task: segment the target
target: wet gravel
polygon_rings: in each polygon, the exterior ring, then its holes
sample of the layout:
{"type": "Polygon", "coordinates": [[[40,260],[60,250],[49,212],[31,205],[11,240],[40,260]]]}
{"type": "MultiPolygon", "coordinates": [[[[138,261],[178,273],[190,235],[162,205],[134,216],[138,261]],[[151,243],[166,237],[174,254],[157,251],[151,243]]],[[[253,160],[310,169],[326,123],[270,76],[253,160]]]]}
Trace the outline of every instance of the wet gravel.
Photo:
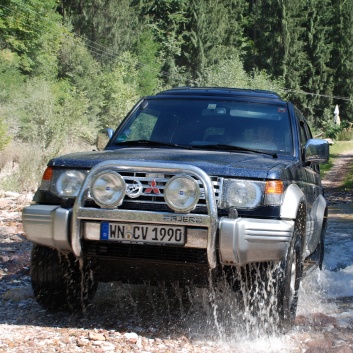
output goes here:
{"type": "MultiPolygon", "coordinates": [[[[259,330],[248,330],[239,313],[231,312],[234,306],[223,307],[214,305],[207,290],[197,289],[189,289],[190,301],[188,305],[177,298],[180,294],[176,286],[173,294],[165,295],[164,289],[147,286],[133,286],[111,283],[100,285],[93,303],[81,314],[50,313],[45,311],[34,300],[29,278],[29,261],[31,245],[24,236],[20,217],[22,207],[30,201],[31,195],[20,195],[12,193],[3,193],[0,197],[0,352],[64,352],[68,353],[75,352],[137,352],[141,353],[156,352],[180,352],[184,353],[201,352],[264,352],[349,353],[353,352],[353,317],[352,312],[353,298],[348,298],[333,310],[325,311],[329,303],[319,304],[314,292],[307,309],[306,303],[299,311],[295,326],[285,334],[265,334],[259,330]]],[[[330,202],[333,206],[339,203],[344,203],[346,195],[332,194],[330,202]]],[[[313,291],[310,285],[306,291],[313,291]]]]}

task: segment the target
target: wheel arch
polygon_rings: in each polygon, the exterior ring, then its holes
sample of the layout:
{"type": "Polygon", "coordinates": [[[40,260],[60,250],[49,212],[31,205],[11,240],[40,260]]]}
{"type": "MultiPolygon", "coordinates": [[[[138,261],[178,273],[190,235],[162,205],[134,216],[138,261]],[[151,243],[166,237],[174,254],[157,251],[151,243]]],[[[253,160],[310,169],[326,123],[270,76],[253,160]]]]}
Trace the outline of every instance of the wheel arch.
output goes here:
{"type": "Polygon", "coordinates": [[[317,219],[318,225],[318,231],[321,233],[325,228],[327,223],[328,211],[327,203],[325,199],[322,195],[319,195],[317,199],[316,206],[313,210],[314,213],[313,218],[317,219]]]}
{"type": "Polygon", "coordinates": [[[304,194],[300,188],[296,184],[292,184],[288,186],[285,192],[283,202],[280,211],[280,217],[283,219],[288,219],[295,220],[295,226],[299,227],[301,238],[301,243],[303,251],[303,255],[305,253],[306,237],[306,224],[307,214],[306,199],[304,194]]]}
{"type": "Polygon", "coordinates": [[[282,204],[280,210],[280,215],[281,219],[290,219],[295,220],[297,217],[298,211],[301,203],[306,205],[306,201],[305,196],[301,189],[295,184],[290,184],[287,188],[284,194],[284,196],[282,204]]]}

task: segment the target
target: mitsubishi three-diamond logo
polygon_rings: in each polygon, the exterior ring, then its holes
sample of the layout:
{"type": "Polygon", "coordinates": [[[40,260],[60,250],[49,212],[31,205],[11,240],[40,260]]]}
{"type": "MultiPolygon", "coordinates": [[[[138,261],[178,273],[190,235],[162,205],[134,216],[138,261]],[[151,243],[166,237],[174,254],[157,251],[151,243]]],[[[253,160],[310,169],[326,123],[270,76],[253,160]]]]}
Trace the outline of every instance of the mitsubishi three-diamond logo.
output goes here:
{"type": "Polygon", "coordinates": [[[146,188],[145,193],[149,194],[153,193],[156,194],[160,194],[160,191],[158,187],[156,186],[157,184],[155,180],[153,180],[149,183],[150,187],[148,188],[146,188]]]}

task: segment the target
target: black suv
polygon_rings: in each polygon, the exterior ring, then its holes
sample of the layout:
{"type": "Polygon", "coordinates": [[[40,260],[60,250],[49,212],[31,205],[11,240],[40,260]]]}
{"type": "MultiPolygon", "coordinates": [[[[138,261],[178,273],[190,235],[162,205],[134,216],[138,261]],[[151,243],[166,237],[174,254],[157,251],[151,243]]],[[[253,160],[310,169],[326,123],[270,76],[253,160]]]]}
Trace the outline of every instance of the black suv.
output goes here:
{"type": "Polygon", "coordinates": [[[300,279],[307,269],[322,265],[327,212],[327,205],[323,195],[318,164],[328,161],[328,145],[326,141],[312,138],[308,125],[301,112],[292,104],[283,100],[275,92],[226,88],[197,88],[184,87],[167,90],[140,100],[115,131],[106,128],[98,133],[97,146],[99,151],[76,153],[54,158],[49,162],[33,204],[23,210],[23,223],[28,239],[34,242],[31,263],[32,284],[37,301],[48,310],[74,310],[84,307],[95,293],[98,281],[125,281],[130,283],[179,281],[182,285],[189,284],[206,286],[222,277],[235,289],[241,288],[240,282],[246,283],[246,293],[261,305],[275,305],[271,315],[278,317],[280,324],[290,323],[295,317],[300,279]],[[268,300],[270,293],[276,300],[268,300]],[[260,286],[264,294],[259,294],[260,286]]]}

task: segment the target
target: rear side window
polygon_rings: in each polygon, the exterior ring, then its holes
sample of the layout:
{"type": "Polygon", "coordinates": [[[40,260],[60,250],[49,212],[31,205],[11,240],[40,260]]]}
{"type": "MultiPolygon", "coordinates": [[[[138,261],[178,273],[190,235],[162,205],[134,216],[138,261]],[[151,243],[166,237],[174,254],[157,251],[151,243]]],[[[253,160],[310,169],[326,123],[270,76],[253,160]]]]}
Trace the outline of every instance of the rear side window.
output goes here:
{"type": "Polygon", "coordinates": [[[295,112],[298,118],[300,125],[300,140],[301,146],[303,149],[306,143],[312,136],[310,129],[305,119],[300,111],[296,109],[295,112]]]}

